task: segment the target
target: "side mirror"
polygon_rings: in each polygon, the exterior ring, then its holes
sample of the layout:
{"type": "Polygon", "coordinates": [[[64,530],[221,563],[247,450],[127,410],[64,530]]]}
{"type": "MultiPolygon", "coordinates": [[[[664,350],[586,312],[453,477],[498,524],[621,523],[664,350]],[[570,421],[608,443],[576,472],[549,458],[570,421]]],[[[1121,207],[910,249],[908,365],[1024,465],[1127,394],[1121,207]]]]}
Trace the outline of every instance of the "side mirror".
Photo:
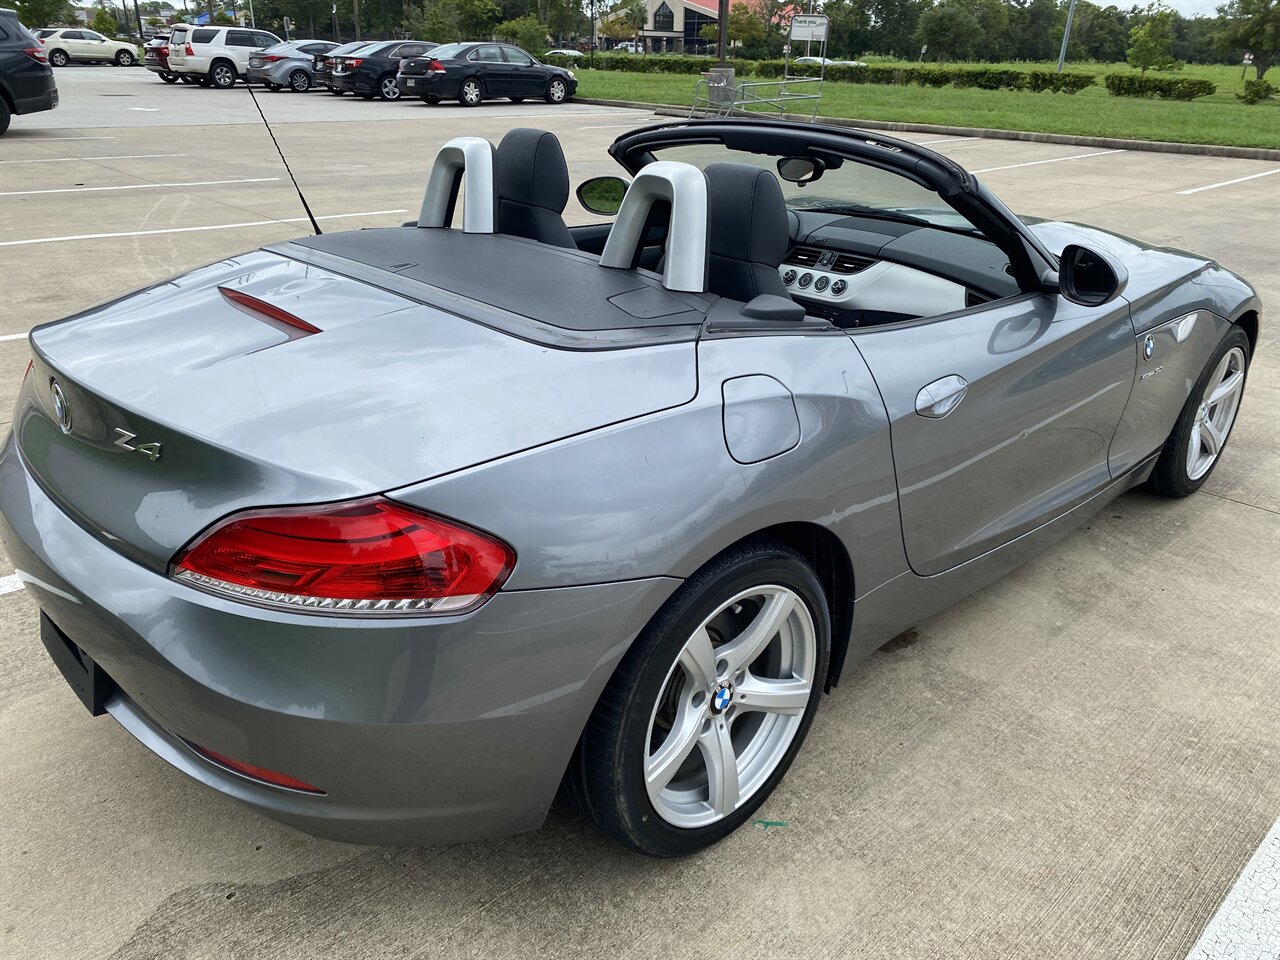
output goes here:
{"type": "Polygon", "coordinates": [[[592,178],[585,181],[577,188],[576,195],[581,205],[590,212],[606,216],[615,216],[619,210],[629,185],[626,181],[619,177],[606,176],[592,178]]]}
{"type": "Polygon", "coordinates": [[[1128,274],[1123,266],[1111,258],[1082,246],[1073,244],[1065,247],[1061,253],[1058,277],[1059,291],[1063,297],[1071,302],[1088,307],[1102,306],[1119,296],[1127,284],[1128,274]]]}

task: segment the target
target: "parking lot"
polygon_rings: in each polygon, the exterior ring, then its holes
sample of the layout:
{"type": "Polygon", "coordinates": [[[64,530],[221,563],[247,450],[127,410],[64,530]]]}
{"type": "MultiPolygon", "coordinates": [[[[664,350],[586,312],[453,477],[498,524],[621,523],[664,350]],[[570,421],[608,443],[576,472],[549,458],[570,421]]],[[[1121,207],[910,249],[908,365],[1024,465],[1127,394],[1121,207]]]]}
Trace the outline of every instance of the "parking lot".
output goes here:
{"type": "MultiPolygon", "coordinates": [[[[425,850],[353,847],[314,839],[262,818],[183,778],[107,718],[91,719],[49,661],[38,639],[36,609],[0,562],[0,956],[30,958],[319,957],[868,957],[1185,958],[1280,812],[1280,362],[1270,308],[1280,300],[1280,164],[909,133],[965,164],[1019,213],[1078,221],[1212,256],[1256,285],[1264,304],[1261,344],[1231,446],[1206,488],[1185,502],[1134,492],[1111,504],[1091,525],[1002,581],[891,641],[824,702],[804,750],[756,825],[688,861],[652,862],[611,846],[562,804],[540,832],[496,841],[425,850]]],[[[143,69],[69,68],[56,73],[63,104],[54,112],[16,119],[0,150],[0,423],[7,423],[28,356],[28,329],[202,263],[307,232],[304,211],[247,91],[165,86],[143,69]]],[[[489,103],[475,109],[259,91],[258,100],[325,231],[396,224],[415,217],[435,149],[456,135],[498,138],[511,126],[539,126],[560,136],[574,181],[618,170],[604,151],[621,131],[658,120],[649,112],[585,104],[489,103]]],[[[591,219],[571,198],[568,222],[591,219]]]]}

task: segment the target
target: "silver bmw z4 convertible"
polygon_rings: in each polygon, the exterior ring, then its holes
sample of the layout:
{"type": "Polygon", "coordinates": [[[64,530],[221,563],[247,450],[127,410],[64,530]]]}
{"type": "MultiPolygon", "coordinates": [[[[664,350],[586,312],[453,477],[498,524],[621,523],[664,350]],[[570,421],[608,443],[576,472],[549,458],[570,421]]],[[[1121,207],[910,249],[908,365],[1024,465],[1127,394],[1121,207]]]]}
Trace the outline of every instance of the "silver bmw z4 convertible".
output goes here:
{"type": "Polygon", "coordinates": [[[166,762],[220,792],[309,832],[355,842],[427,844],[536,829],[562,788],[608,836],[653,856],[687,855],[750,820],[798,755],[823,693],[889,638],[1000,576],[1139,483],[1176,498],[1200,488],[1224,454],[1259,334],[1259,301],[1249,284],[1208,259],[1073,224],[1020,219],[955,162],[917,145],[854,130],[756,120],[704,120],[648,127],[624,134],[609,149],[626,174],[582,183],[578,200],[608,220],[570,228],[561,220],[570,187],[562,149],[551,133],[513,129],[497,147],[476,137],[450,141],[434,160],[418,220],[401,227],[302,237],[225,260],[31,331],[32,358],[0,460],[0,536],[40,612],[43,645],[89,710],[108,713],[166,762]]]}

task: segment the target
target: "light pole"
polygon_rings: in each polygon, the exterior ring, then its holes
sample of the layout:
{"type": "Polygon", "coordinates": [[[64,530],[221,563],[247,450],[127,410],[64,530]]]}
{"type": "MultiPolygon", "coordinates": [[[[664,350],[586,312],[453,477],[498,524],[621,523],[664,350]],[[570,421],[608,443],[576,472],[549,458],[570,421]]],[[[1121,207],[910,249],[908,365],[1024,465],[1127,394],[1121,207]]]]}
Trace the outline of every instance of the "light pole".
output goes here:
{"type": "Polygon", "coordinates": [[[718,44],[719,48],[719,67],[727,66],[728,23],[730,0],[719,0],[718,44]]]}
{"type": "Polygon", "coordinates": [[[1061,73],[1063,69],[1065,59],[1067,52],[1069,39],[1071,31],[1074,12],[1078,0],[1071,0],[1067,16],[1060,53],[1058,60],[1056,72],[1061,73]]]}

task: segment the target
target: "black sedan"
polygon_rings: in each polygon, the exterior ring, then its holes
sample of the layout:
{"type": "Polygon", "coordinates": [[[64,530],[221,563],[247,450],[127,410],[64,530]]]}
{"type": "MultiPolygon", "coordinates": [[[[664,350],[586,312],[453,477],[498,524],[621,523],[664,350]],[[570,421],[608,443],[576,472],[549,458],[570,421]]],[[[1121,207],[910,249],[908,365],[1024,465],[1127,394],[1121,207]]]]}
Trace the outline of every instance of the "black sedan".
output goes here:
{"type": "Polygon", "coordinates": [[[434,104],[446,99],[457,99],[465,106],[476,106],[485,99],[505,98],[517,103],[527,98],[540,97],[553,104],[562,103],[576,92],[577,82],[573,71],[542,64],[524,50],[510,45],[491,43],[454,43],[435,48],[428,57],[402,60],[396,83],[402,96],[417,96],[426,103],[434,104]]]}
{"type": "Polygon", "coordinates": [[[8,129],[12,114],[23,114],[54,109],[58,103],[58,91],[41,41],[20,23],[15,12],[9,9],[0,9],[0,136],[8,129]]]}
{"type": "Polygon", "coordinates": [[[402,59],[423,57],[439,45],[433,42],[411,41],[389,41],[368,46],[348,55],[330,55],[333,65],[329,82],[332,93],[352,92],[369,100],[376,96],[384,100],[398,100],[402,94],[397,82],[397,71],[402,59]]]}

